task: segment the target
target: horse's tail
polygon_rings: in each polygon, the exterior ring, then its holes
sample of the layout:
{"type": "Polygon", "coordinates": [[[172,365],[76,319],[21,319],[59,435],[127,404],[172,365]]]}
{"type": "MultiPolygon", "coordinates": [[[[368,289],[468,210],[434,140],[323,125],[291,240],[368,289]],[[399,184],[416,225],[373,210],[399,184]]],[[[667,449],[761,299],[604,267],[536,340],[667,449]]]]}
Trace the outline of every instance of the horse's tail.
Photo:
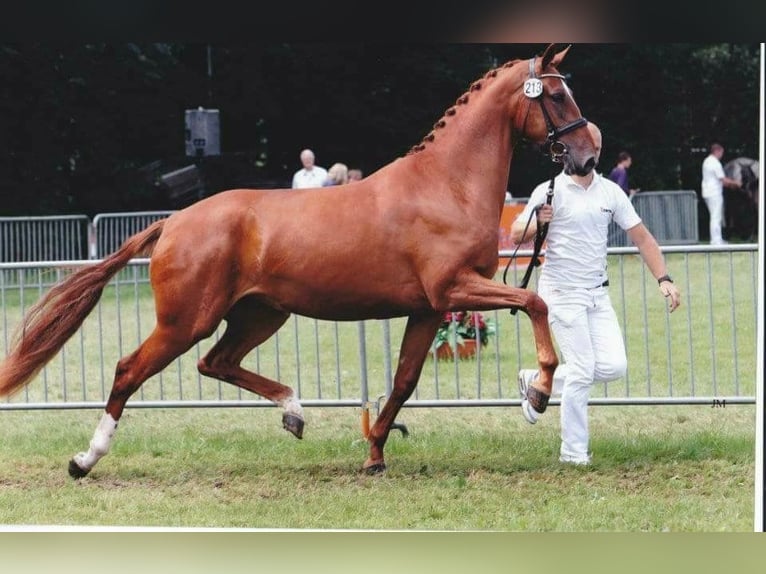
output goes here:
{"type": "Polygon", "coordinates": [[[79,328],[100,299],[103,289],[114,275],[133,258],[139,255],[148,255],[162,232],[166,220],[160,220],[126,240],[118,250],[99,263],[85,266],[55,285],[36,303],[29,309],[15,333],[11,348],[5,360],[0,363],[0,397],[10,395],[24,387],[55,355],[66,342],[79,328]]]}

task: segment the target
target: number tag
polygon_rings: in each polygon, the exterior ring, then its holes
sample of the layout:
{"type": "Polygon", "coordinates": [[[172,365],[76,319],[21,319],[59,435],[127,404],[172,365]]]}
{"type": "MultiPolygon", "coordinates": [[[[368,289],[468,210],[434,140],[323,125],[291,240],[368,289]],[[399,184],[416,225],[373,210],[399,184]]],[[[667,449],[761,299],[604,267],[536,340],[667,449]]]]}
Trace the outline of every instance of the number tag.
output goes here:
{"type": "Polygon", "coordinates": [[[536,98],[540,96],[543,92],[543,85],[541,80],[536,78],[530,78],[525,81],[523,89],[526,96],[530,98],[536,98]]]}

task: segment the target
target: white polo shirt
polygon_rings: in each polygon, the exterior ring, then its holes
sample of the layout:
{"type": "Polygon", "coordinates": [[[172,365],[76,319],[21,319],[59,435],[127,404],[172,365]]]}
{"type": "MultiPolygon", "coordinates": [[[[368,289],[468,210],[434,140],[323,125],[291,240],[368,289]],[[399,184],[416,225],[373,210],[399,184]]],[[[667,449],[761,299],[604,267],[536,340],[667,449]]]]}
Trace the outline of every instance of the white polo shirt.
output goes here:
{"type": "Polygon", "coordinates": [[[723,194],[723,185],[722,180],[725,176],[723,168],[719,159],[710,153],[702,163],[702,171],[701,194],[703,198],[718,196],[723,194]]]}
{"type": "MultiPolygon", "coordinates": [[[[546,241],[545,254],[540,279],[550,285],[565,288],[591,288],[601,285],[607,278],[607,245],[609,224],[613,220],[625,231],[642,222],[629,198],[617,184],[597,173],[587,189],[579,185],[569,176],[563,173],[555,177],[553,201],[553,217],[549,225],[546,241]]],[[[545,202],[550,181],[545,181],[534,189],[527,204],[516,220],[525,224],[535,206],[545,202]]]]}
{"type": "Polygon", "coordinates": [[[292,188],[309,188],[322,187],[327,177],[327,170],[321,167],[315,165],[310,171],[303,168],[297,171],[294,175],[292,181],[292,188]]]}

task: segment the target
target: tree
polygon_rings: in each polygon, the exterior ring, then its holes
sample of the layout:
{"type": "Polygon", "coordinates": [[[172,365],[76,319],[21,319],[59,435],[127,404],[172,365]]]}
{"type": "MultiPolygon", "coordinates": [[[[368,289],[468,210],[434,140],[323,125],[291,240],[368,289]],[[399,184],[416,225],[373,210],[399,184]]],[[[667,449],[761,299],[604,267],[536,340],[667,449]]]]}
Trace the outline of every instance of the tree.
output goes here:
{"type": "MultiPolygon", "coordinates": [[[[6,152],[0,160],[0,213],[8,215],[74,213],[170,208],[167,197],[153,184],[157,174],[197,162],[205,177],[208,194],[239,186],[288,186],[301,149],[312,146],[321,165],[341,161],[370,173],[404,154],[430,131],[433,124],[473,82],[491,68],[514,58],[526,58],[545,49],[545,44],[232,44],[131,44],[37,45],[0,45],[0,133],[6,152]],[[222,155],[198,161],[184,156],[183,110],[200,106],[220,109],[222,155]]],[[[712,138],[722,140],[731,154],[758,157],[759,44],[586,44],[574,45],[562,68],[585,116],[599,124],[605,136],[600,170],[610,169],[619,150],[628,149],[635,158],[631,179],[644,189],[697,189],[702,152],[712,138]]],[[[515,196],[525,196],[555,168],[534,146],[518,143],[508,185],[515,196]]]]}

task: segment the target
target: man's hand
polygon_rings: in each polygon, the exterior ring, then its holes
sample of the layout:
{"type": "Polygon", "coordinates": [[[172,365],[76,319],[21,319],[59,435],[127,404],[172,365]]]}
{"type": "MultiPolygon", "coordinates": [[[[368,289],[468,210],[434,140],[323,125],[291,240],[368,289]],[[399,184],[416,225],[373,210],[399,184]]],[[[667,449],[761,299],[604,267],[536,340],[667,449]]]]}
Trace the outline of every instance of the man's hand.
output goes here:
{"type": "Polygon", "coordinates": [[[540,208],[537,213],[537,219],[538,225],[548,223],[552,220],[553,214],[553,210],[552,206],[548,204],[543,204],[540,208]]]}
{"type": "Polygon", "coordinates": [[[662,294],[668,301],[669,312],[673,312],[680,304],[680,294],[675,284],[670,281],[664,281],[658,285],[662,294]]]}

